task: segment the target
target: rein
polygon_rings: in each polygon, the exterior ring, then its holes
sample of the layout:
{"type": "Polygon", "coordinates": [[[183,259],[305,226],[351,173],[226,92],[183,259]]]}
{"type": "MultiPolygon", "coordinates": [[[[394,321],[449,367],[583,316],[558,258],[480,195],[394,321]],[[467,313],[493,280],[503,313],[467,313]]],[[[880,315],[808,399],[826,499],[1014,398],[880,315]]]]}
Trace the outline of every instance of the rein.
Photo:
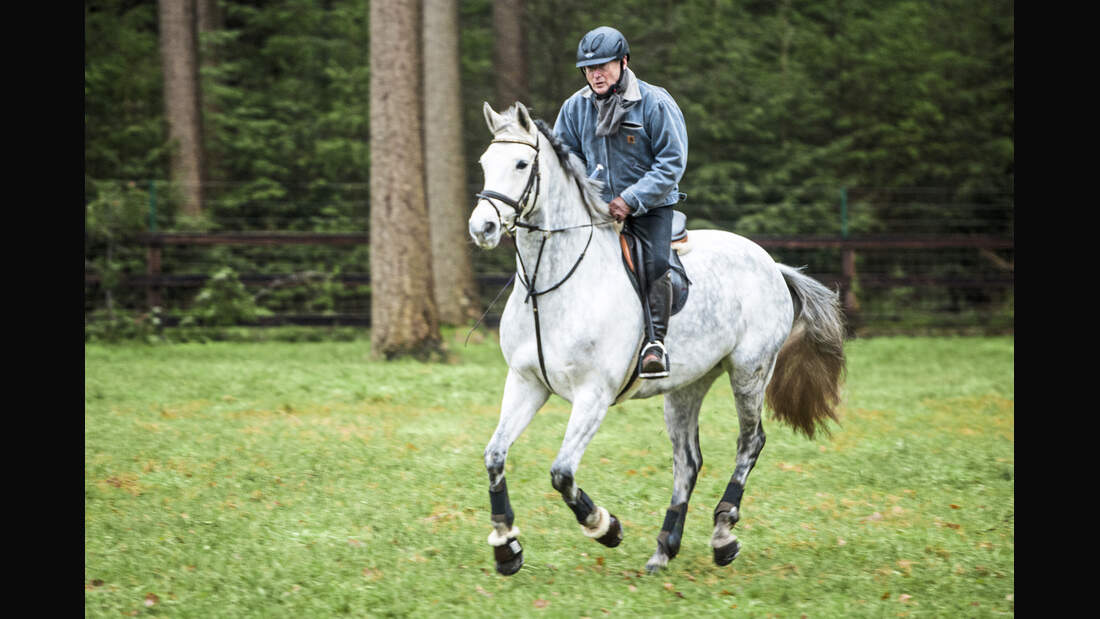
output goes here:
{"type": "Polygon", "coordinates": [[[596,224],[590,219],[590,223],[553,229],[547,229],[521,221],[532,212],[538,199],[541,182],[541,174],[539,170],[540,151],[536,136],[536,143],[513,139],[494,139],[491,143],[516,143],[528,146],[535,150],[536,154],[530,175],[522,193],[518,200],[495,191],[484,190],[474,195],[478,198],[486,200],[496,211],[501,227],[511,236],[515,236],[515,228],[522,228],[532,233],[542,233],[543,237],[540,244],[533,273],[529,274],[517,244],[515,249],[522,273],[516,273],[527,291],[524,303],[531,302],[534,320],[537,350],[540,369],[547,388],[553,391],[546,369],[542,344],[538,305],[538,297],[559,288],[573,275],[585,256],[594,234],[594,227],[610,222],[596,224]],[[552,234],[586,227],[589,228],[589,235],[584,248],[571,268],[562,279],[555,284],[540,291],[535,290],[536,281],[546,243],[552,234]],[[516,214],[511,227],[507,227],[494,200],[498,200],[512,207],[516,214]],[[529,202],[525,210],[523,205],[529,202]]]}

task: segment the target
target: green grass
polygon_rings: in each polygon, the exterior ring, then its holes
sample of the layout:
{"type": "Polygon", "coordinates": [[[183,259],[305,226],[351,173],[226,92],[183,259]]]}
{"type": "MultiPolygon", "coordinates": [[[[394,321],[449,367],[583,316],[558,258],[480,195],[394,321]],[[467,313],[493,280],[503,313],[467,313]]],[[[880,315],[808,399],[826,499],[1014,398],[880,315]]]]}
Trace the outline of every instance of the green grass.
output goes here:
{"type": "Polygon", "coordinates": [[[831,437],[810,441],[766,420],[768,442],[748,482],[738,534],[745,547],[732,566],[716,567],[708,545],[711,514],[735,462],[736,420],[728,383],[719,380],[704,403],[700,429],[704,459],[679,556],[658,576],[644,574],[669,499],[672,461],[658,397],[613,408],[587,451],[577,478],[586,492],[621,518],[625,539],[612,550],[586,539],[551,485],[548,472],[568,420],[568,404],[554,397],[512,448],[506,473],[527,562],[517,576],[496,575],[489,545],[489,503],[482,451],[497,422],[500,391],[506,371],[493,337],[463,347],[464,332],[448,334],[452,363],[372,362],[367,341],[85,346],[85,611],[88,616],[256,617],[521,616],[993,616],[1014,613],[1014,338],[876,338],[848,342],[849,369],[841,420],[831,437]]]}

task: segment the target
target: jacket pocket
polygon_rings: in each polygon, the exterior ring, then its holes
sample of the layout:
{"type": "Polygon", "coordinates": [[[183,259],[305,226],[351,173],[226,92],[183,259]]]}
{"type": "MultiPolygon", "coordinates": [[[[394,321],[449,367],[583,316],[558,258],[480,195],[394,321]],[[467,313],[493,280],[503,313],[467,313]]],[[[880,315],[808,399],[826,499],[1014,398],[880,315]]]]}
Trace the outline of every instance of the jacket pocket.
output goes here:
{"type": "Polygon", "coordinates": [[[650,140],[642,125],[634,122],[624,121],[620,126],[618,140],[618,149],[622,157],[621,165],[629,170],[628,176],[633,177],[632,181],[646,173],[653,164],[653,156],[651,151],[650,140]]]}

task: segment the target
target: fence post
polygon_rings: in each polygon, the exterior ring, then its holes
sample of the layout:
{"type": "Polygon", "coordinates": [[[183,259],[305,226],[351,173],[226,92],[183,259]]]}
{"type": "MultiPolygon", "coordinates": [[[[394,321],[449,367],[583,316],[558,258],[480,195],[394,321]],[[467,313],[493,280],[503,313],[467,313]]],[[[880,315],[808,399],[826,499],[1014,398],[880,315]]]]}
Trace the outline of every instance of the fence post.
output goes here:
{"type": "MultiPolygon", "coordinates": [[[[150,237],[147,248],[147,256],[146,273],[147,277],[146,288],[146,297],[147,305],[150,311],[155,307],[161,306],[161,297],[159,288],[153,281],[160,276],[161,269],[162,247],[157,239],[150,237]]],[[[157,231],[156,188],[156,180],[150,180],[148,225],[150,235],[155,235],[157,231]]]]}
{"type": "MultiPolygon", "coordinates": [[[[842,275],[844,282],[844,293],[843,304],[845,312],[851,319],[859,309],[859,304],[853,289],[853,285],[856,277],[855,250],[846,246],[842,250],[842,275]]],[[[849,237],[848,216],[848,203],[846,187],[841,187],[840,192],[841,222],[841,235],[843,240],[847,241],[849,237]]]]}
{"type": "Polygon", "coordinates": [[[160,241],[154,237],[150,236],[147,248],[147,256],[146,273],[147,277],[146,288],[146,294],[147,306],[151,312],[154,307],[162,306],[162,301],[159,286],[156,282],[161,273],[162,245],[160,241]]]}

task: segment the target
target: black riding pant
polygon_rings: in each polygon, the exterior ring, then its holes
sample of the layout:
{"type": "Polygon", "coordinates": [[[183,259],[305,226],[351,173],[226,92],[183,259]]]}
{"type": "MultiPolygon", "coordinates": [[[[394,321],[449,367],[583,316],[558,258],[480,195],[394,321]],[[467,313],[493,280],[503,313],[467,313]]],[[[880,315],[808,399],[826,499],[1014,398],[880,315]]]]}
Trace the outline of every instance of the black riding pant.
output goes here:
{"type": "Polygon", "coordinates": [[[640,216],[628,216],[623,229],[644,245],[643,251],[646,280],[645,289],[650,291],[653,282],[664,276],[669,268],[669,259],[673,214],[672,206],[653,208],[640,216]]]}

